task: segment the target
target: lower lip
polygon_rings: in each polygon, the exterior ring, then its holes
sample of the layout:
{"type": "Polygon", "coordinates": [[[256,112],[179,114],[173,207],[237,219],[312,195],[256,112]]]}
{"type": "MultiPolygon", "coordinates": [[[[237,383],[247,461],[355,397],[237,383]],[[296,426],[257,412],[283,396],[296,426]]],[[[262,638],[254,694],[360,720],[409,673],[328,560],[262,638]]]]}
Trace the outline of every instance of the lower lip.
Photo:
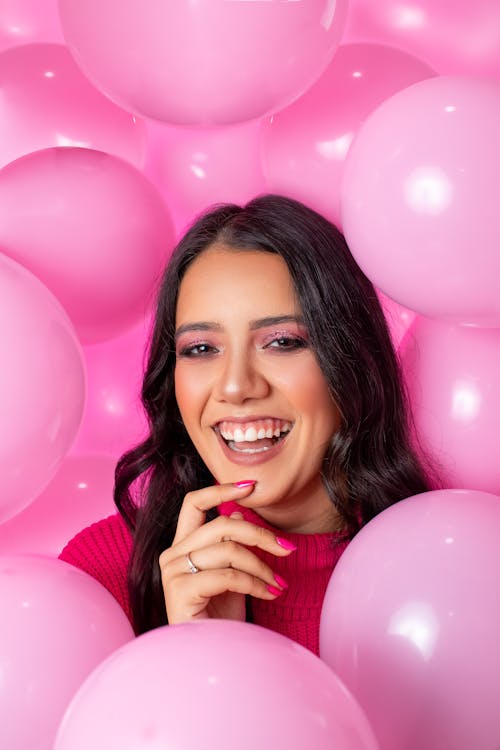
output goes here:
{"type": "Polygon", "coordinates": [[[238,452],[231,450],[218,432],[215,432],[217,438],[224,454],[232,463],[240,465],[251,466],[262,464],[273,459],[283,450],[284,446],[288,439],[290,432],[281,440],[272,447],[265,451],[253,453],[238,452]]]}

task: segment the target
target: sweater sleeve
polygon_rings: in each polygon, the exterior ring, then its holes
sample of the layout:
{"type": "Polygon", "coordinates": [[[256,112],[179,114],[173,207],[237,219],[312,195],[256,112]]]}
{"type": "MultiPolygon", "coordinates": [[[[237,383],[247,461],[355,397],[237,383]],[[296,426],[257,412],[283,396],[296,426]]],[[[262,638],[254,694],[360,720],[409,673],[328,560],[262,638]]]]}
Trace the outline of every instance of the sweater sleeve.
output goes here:
{"type": "Polygon", "coordinates": [[[103,585],[116,599],[132,623],[132,616],[128,591],[127,578],[127,571],[132,549],[132,536],[127,526],[118,513],[95,523],[81,531],[67,544],[59,555],[59,559],[71,564],[87,573],[103,585]]]}

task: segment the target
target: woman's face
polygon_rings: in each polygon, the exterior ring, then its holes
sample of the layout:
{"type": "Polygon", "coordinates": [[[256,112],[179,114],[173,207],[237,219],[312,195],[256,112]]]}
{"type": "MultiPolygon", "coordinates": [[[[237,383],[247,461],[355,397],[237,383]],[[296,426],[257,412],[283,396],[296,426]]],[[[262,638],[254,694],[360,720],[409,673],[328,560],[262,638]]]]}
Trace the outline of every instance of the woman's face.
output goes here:
{"type": "Polygon", "coordinates": [[[308,336],[286,264],[279,255],[253,250],[234,250],[218,243],[211,246],[190,265],[180,285],[176,315],[176,353],[175,386],[177,402],[186,428],[203,461],[219,484],[253,478],[257,482],[255,490],[242,504],[256,509],[269,523],[291,531],[324,531],[331,527],[335,512],[321,481],[320,470],[328,442],[340,425],[340,416],[308,340],[308,336]]]}

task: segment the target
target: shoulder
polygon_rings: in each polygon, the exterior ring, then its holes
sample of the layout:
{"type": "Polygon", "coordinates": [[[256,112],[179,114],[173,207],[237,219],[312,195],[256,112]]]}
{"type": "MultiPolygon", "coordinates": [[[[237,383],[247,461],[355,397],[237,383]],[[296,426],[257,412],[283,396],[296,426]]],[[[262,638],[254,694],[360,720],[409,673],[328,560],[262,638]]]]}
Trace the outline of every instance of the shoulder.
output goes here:
{"type": "Polygon", "coordinates": [[[130,611],[128,595],[127,572],[133,545],[132,535],[120,514],[114,514],[91,525],[80,532],[67,544],[59,555],[60,559],[77,567],[92,576],[110,591],[130,617],[130,611]]]}

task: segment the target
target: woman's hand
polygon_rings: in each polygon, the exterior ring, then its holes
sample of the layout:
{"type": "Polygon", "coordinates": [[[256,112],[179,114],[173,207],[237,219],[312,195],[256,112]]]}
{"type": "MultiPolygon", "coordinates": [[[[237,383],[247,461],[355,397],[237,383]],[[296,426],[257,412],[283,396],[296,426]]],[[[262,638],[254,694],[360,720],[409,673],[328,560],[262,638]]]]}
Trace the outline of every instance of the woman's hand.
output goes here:
{"type": "Polygon", "coordinates": [[[160,564],[167,616],[170,624],[199,619],[215,618],[245,620],[245,594],[273,601],[286,587],[286,583],[280,577],[276,578],[271,568],[246,547],[258,547],[277,556],[287,556],[294,548],[269,530],[245,521],[240,513],[233,513],[230,517],[220,516],[205,525],[206,512],[224,502],[241,500],[250,495],[254,488],[254,483],[250,482],[239,487],[235,484],[217,485],[189,493],[185,497],[179,516],[176,534],[172,546],[160,554],[160,564]],[[198,572],[194,573],[190,570],[188,554],[198,572]]]}

